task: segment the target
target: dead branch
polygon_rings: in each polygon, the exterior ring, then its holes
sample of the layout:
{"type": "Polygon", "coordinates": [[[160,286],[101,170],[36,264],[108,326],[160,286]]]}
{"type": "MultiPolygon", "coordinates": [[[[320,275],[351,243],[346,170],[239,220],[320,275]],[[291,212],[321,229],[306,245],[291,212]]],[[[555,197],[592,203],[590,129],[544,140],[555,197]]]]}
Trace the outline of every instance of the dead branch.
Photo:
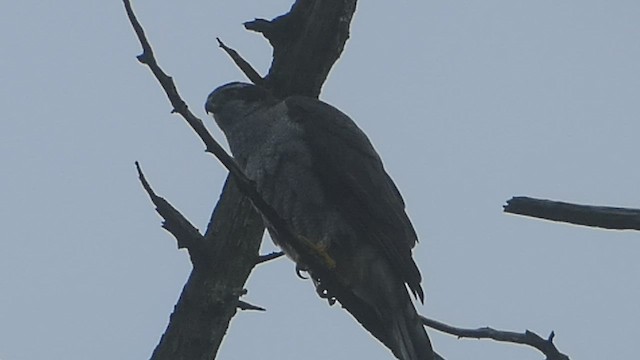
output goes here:
{"type": "Polygon", "coordinates": [[[249,303],[241,300],[238,300],[238,304],[237,305],[238,309],[242,310],[265,311],[267,310],[263,308],[249,303]]]}
{"type": "Polygon", "coordinates": [[[200,233],[182,214],[163,198],[157,195],[151,187],[141,169],[140,165],[136,160],[135,164],[138,174],[140,182],[154,204],[158,213],[164,220],[162,226],[176,238],[178,244],[178,248],[186,248],[191,252],[196,253],[200,251],[197,246],[202,244],[204,238],[200,233]]]}
{"type": "Polygon", "coordinates": [[[231,48],[227,46],[218,38],[216,38],[219,47],[223,49],[231,58],[238,67],[247,77],[253,84],[260,86],[264,86],[264,79],[259,74],[236,50],[231,48]]]}
{"type": "Polygon", "coordinates": [[[525,197],[512,197],[504,207],[504,212],[509,213],[533,217],[554,221],[572,223],[572,224],[620,230],[640,230],[640,209],[625,208],[598,206],[582,205],[563,202],[525,197]]]}
{"type": "Polygon", "coordinates": [[[256,262],[256,264],[259,264],[267,262],[281,257],[285,255],[284,252],[278,251],[280,252],[272,252],[268,254],[264,255],[261,255],[256,262]]]}
{"type": "Polygon", "coordinates": [[[455,327],[421,316],[424,325],[445,333],[457,336],[461,338],[490,339],[497,341],[513,343],[531,346],[544,354],[547,360],[569,360],[568,356],[558,351],[553,341],[555,335],[552,331],[548,339],[544,339],[538,335],[528,330],[522,333],[495,330],[489,327],[485,327],[476,329],[465,329],[455,327]]]}

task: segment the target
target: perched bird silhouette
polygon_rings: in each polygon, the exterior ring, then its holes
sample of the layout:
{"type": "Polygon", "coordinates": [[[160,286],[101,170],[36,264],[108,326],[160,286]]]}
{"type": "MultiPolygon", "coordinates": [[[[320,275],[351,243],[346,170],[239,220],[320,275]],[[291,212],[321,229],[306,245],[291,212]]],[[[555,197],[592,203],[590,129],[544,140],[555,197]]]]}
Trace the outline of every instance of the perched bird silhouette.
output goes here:
{"type": "MultiPolygon", "coordinates": [[[[235,82],[218,87],[208,96],[205,106],[227,138],[233,156],[248,178],[254,181],[259,194],[283,219],[293,234],[305,239],[324,252],[336,264],[332,270],[358,301],[357,306],[345,307],[365,328],[389,348],[399,360],[433,360],[434,356],[429,339],[408,293],[407,288],[423,302],[424,298],[419,270],[412,258],[411,252],[418,238],[405,211],[405,204],[396,186],[384,169],[381,159],[366,136],[348,116],[331,106],[314,98],[295,96],[279,99],[263,88],[250,84],[235,82]]],[[[274,241],[297,265],[297,271],[305,270],[314,275],[294,249],[270,229],[274,241]]],[[[323,288],[321,279],[314,279],[319,294],[333,303],[336,299],[329,289],[323,288]]]]}

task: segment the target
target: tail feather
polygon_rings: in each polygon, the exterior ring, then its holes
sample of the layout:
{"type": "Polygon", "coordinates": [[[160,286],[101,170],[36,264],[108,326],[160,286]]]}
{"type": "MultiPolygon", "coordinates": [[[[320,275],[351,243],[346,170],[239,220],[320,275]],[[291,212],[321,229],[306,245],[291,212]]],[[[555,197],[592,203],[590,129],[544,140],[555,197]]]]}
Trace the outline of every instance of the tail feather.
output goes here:
{"type": "Polygon", "coordinates": [[[409,302],[401,314],[397,314],[393,320],[392,326],[388,328],[390,344],[388,345],[396,357],[402,360],[434,360],[432,347],[430,341],[413,305],[409,302]]]}
{"type": "Polygon", "coordinates": [[[375,337],[391,350],[395,357],[401,360],[434,360],[435,358],[429,338],[419,317],[406,291],[402,296],[405,300],[405,305],[394,309],[377,309],[357,297],[353,297],[339,299],[343,307],[366,329],[375,337]]]}
{"type": "Polygon", "coordinates": [[[336,271],[344,279],[344,283],[350,286],[341,293],[332,292],[331,284],[325,284],[330,291],[346,310],[367,330],[393,352],[396,358],[403,360],[434,360],[434,355],[431,344],[423,325],[412,302],[404,281],[397,274],[389,263],[378,252],[375,248],[360,245],[356,256],[342,259],[338,256],[349,252],[337,252],[333,254],[339,267],[336,271]]]}

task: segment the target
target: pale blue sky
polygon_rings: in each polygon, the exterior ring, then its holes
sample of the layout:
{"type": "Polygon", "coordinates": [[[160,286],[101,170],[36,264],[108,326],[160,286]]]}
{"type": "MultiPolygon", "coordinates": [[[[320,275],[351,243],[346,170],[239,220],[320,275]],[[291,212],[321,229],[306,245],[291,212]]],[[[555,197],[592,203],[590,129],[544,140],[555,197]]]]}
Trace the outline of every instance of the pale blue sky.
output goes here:
{"type": "MultiPolygon", "coordinates": [[[[557,346],[575,359],[635,358],[640,314],[640,233],[598,230],[504,215],[500,206],[514,194],[593,204],[640,207],[640,168],[637,164],[640,134],[640,4],[636,1],[487,1],[360,1],[345,53],[330,75],[321,98],[349,114],[369,135],[403,194],[421,241],[413,253],[425,277],[426,305],[418,310],[428,316],[463,327],[489,326],[516,331],[529,329],[545,336],[555,329],[557,346]]],[[[204,151],[197,137],[171,109],[156,81],[135,59],[140,50],[119,0],[72,0],[63,2],[7,1],[0,4],[0,102],[3,114],[0,124],[0,220],[4,232],[0,260],[0,360],[145,359],[155,347],[190,271],[188,256],[165,231],[137,180],[133,161],[140,161],[152,185],[203,230],[227,172],[204,151]]],[[[250,279],[246,300],[268,308],[267,313],[239,313],[233,321],[218,358],[223,359],[388,359],[392,356],[336,305],[332,309],[315,295],[311,283],[298,280],[289,261],[284,259],[258,267],[250,279]]],[[[272,17],[287,11],[292,1],[164,1],[137,0],[133,3],[164,69],[174,77],[184,97],[200,116],[206,95],[219,84],[244,79],[214,42],[217,35],[264,72],[270,64],[270,47],[260,36],[244,31],[240,24],[255,17],[272,17]]],[[[435,348],[448,359],[543,359],[541,355],[527,348],[484,341],[459,340],[430,331],[435,348]]]]}

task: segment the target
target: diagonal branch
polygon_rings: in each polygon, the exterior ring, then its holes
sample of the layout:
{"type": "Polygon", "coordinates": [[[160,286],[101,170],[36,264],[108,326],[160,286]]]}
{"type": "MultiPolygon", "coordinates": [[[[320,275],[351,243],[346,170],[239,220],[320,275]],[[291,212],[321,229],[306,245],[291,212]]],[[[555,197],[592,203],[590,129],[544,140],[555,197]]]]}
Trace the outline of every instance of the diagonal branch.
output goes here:
{"type": "Polygon", "coordinates": [[[497,341],[513,343],[531,346],[544,354],[547,360],[569,360],[569,357],[558,350],[553,342],[554,332],[551,333],[548,339],[544,339],[538,335],[528,330],[523,333],[496,330],[489,327],[485,327],[476,329],[467,329],[459,328],[420,316],[424,325],[445,333],[457,336],[461,338],[490,339],[497,341]]]}
{"type": "MultiPolygon", "coordinates": [[[[141,183],[155,205],[157,212],[164,218],[163,227],[176,237],[179,247],[188,248],[194,268],[171,317],[171,322],[152,356],[152,360],[185,359],[211,359],[217,350],[228,326],[228,322],[235,312],[236,308],[250,310],[265,310],[259,307],[248,304],[237,298],[247,292],[242,287],[255,260],[247,257],[257,253],[260,241],[235,243],[219,241],[215,242],[207,241],[212,236],[203,237],[193,225],[169,203],[154,192],[136,161],[136,166],[141,183]]],[[[253,211],[244,200],[245,206],[240,206],[243,200],[231,182],[225,186],[227,196],[223,197],[216,208],[215,215],[222,211],[223,216],[214,216],[218,223],[231,223],[230,218],[247,217],[246,211],[253,211]],[[234,198],[241,200],[239,204],[234,203],[234,198]],[[235,210],[229,211],[230,206],[235,210]]],[[[249,222],[244,222],[242,226],[235,227],[236,231],[231,232],[229,238],[254,233],[249,238],[259,238],[263,230],[262,224],[253,225],[249,222]]]]}
{"type": "MultiPolygon", "coordinates": [[[[228,155],[222,147],[211,135],[204,125],[203,121],[194,115],[189,109],[186,103],[179,94],[172,78],[163,71],[158,64],[155,58],[152,47],[147,39],[143,29],[136,17],[129,0],[123,0],[128,17],[142,47],[143,53],[137,57],[138,60],[149,67],[165,92],[173,108],[172,112],[180,114],[197,134],[205,145],[206,151],[215,155],[224,166],[235,176],[241,173],[240,169],[231,156],[228,155]]],[[[248,182],[245,177],[240,176],[240,181],[248,182]]]]}
{"type": "MultiPolygon", "coordinates": [[[[230,321],[237,311],[238,299],[244,292],[243,287],[256,262],[264,228],[262,221],[249,202],[239,191],[236,182],[228,179],[213,213],[204,238],[199,234],[189,241],[179,240],[179,245],[187,244],[193,265],[193,269],[176,305],[166,330],[152,354],[151,360],[210,360],[214,358],[226,333],[230,321]]],[[[143,54],[138,57],[139,61],[148,66],[165,91],[173,107],[173,111],[181,114],[203,141],[208,152],[213,153],[229,168],[237,168],[236,164],[213,139],[200,119],[191,113],[186,104],[181,98],[172,79],[160,69],[156,61],[151,47],[140,24],[136,18],[129,1],[124,0],[127,15],[143,48],[143,54]]],[[[159,213],[165,218],[165,224],[170,224],[187,222],[178,212],[169,210],[159,213]]],[[[145,179],[143,185],[158,208],[164,208],[164,200],[153,193],[145,179]]]]}
{"type": "Polygon", "coordinates": [[[580,225],[610,229],[623,230],[640,230],[640,209],[583,205],[526,197],[512,197],[504,207],[504,212],[509,213],[545,219],[553,221],[565,222],[580,225]]]}
{"type": "Polygon", "coordinates": [[[234,62],[253,84],[260,86],[264,86],[264,79],[259,74],[245,59],[241,57],[237,51],[227,46],[218,38],[216,38],[219,47],[223,49],[231,58],[234,62]]]}

